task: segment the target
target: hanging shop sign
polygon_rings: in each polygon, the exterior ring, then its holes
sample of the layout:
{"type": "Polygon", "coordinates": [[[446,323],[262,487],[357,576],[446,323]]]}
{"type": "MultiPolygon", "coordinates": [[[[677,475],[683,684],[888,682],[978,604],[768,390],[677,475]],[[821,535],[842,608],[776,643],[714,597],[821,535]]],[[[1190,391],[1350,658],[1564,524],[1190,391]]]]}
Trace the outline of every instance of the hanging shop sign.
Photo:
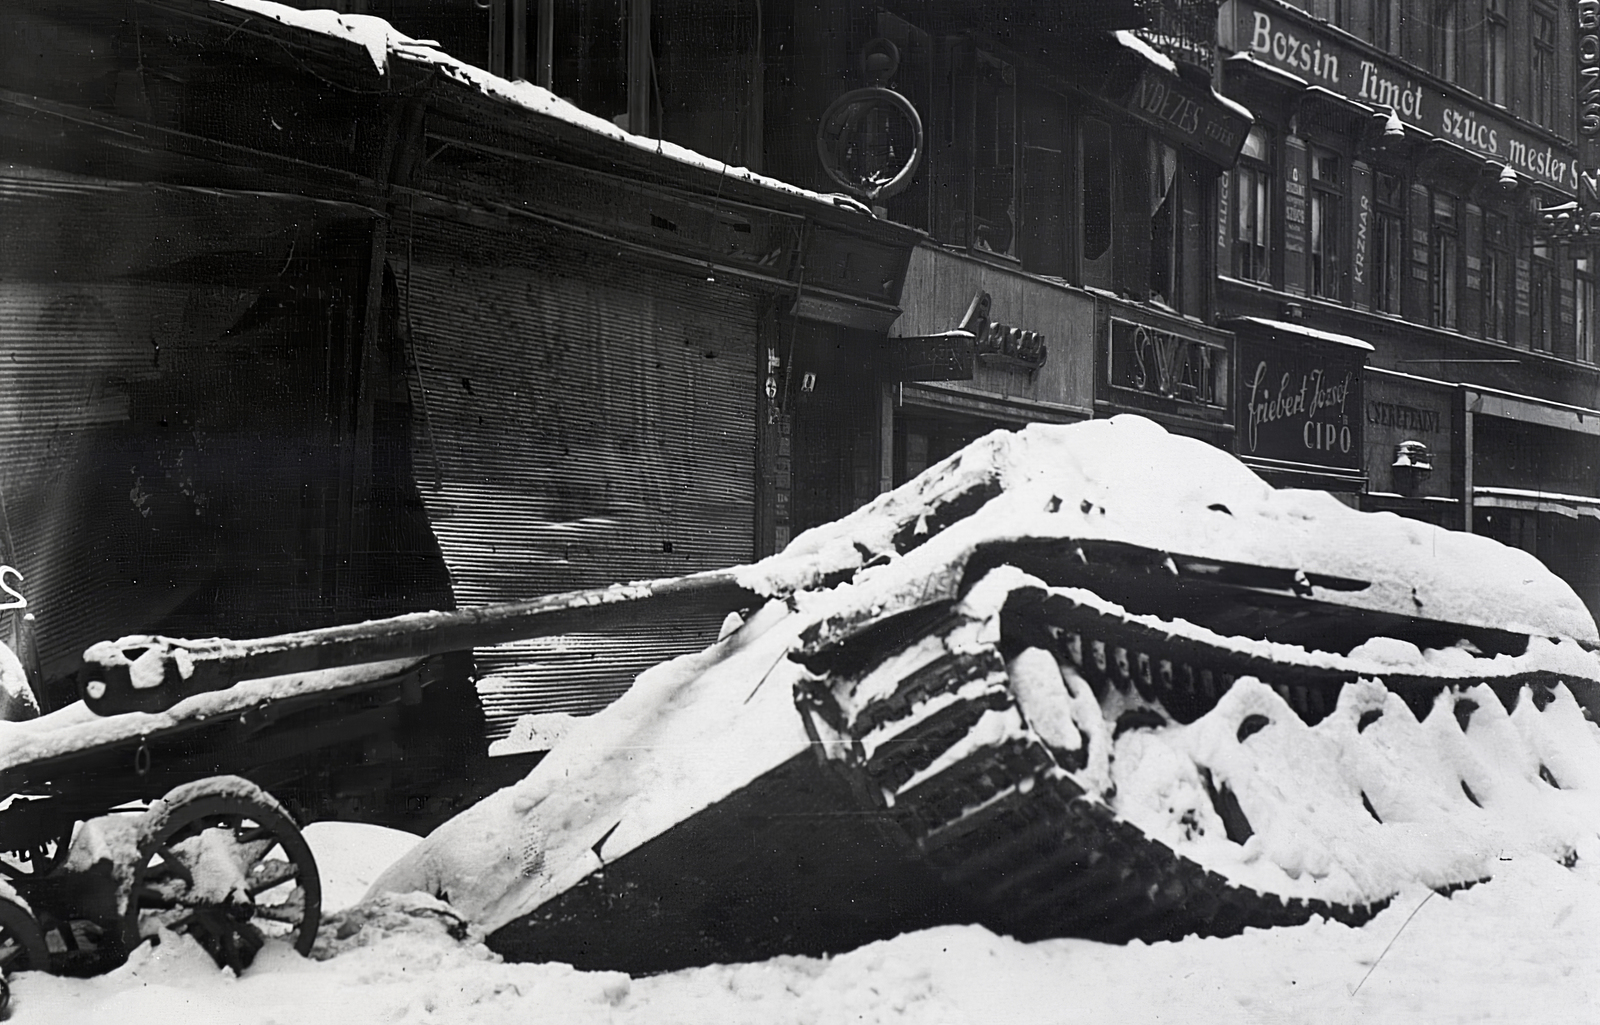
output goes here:
{"type": "Polygon", "coordinates": [[[1141,68],[1131,93],[1122,103],[1129,112],[1175,141],[1197,152],[1221,166],[1230,167],[1235,163],[1251,123],[1248,118],[1222,105],[1215,96],[1153,65],[1148,64],[1141,68]]]}
{"type": "Polygon", "coordinates": [[[1290,348],[1241,340],[1238,390],[1238,445],[1239,455],[1358,472],[1362,465],[1362,358],[1306,346],[1290,348]]]}
{"type": "Polygon", "coordinates": [[[1576,0],[1577,30],[1575,35],[1577,123],[1577,209],[1571,233],[1594,238],[1600,235],[1600,0],[1576,0]]]}
{"type": "Polygon", "coordinates": [[[990,319],[992,299],[988,292],[980,289],[973,298],[959,326],[953,330],[930,336],[895,337],[890,339],[891,379],[902,381],[970,380],[974,378],[974,361],[1020,369],[1031,373],[1045,363],[1048,353],[1044,335],[1037,331],[1017,327],[990,319]]]}
{"type": "Polygon", "coordinates": [[[1113,317],[1109,319],[1110,384],[1113,388],[1161,397],[1184,406],[1214,408],[1223,404],[1223,388],[1227,364],[1225,347],[1219,343],[1113,317]]]}
{"type": "Polygon", "coordinates": [[[929,336],[897,337],[889,338],[890,380],[905,382],[971,380],[974,376],[974,335],[969,331],[960,329],[929,336]]]}
{"type": "MultiPolygon", "coordinates": [[[[1224,26],[1222,45],[1376,110],[1393,111],[1403,122],[1431,135],[1445,139],[1483,158],[1504,164],[1523,176],[1568,192],[1578,189],[1580,173],[1579,162],[1563,154],[1553,144],[1515,125],[1502,115],[1418,81],[1403,65],[1366,53],[1278,9],[1264,9],[1242,0],[1233,0],[1233,19],[1224,26]]],[[[1578,32],[1580,105],[1587,86],[1583,77],[1585,30],[1578,32]]],[[[1595,113],[1600,118],[1600,89],[1597,85],[1595,113]]],[[[1589,65],[1594,66],[1600,51],[1590,51],[1589,65]]],[[[1580,19],[1584,3],[1600,0],[1579,0],[1580,19]]]]}

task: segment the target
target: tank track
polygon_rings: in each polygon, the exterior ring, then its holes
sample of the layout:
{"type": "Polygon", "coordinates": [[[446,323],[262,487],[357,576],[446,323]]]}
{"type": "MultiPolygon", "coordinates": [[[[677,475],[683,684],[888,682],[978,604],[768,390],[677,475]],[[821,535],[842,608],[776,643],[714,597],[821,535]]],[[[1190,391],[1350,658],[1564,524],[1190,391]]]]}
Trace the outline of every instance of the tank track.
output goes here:
{"type": "MultiPolygon", "coordinates": [[[[1071,664],[1101,696],[1110,688],[1138,694],[1145,702],[1158,703],[1177,722],[1190,723],[1214,706],[1236,679],[1249,675],[1269,686],[1310,726],[1332,713],[1341,687],[1368,675],[1350,668],[1320,664],[1316,660],[1290,661],[1223,644],[1197,629],[1191,637],[1057,593],[1026,587],[1013,592],[1001,615],[1007,645],[1017,648],[1031,644],[1051,650],[1062,662],[1071,664]]],[[[1387,670],[1381,673],[1386,687],[1400,696],[1420,720],[1428,715],[1437,694],[1445,687],[1486,682],[1509,711],[1523,688],[1545,693],[1564,680],[1549,672],[1528,672],[1496,676],[1453,677],[1409,674],[1387,670]]],[[[1279,652],[1291,651],[1287,646],[1275,646],[1279,652]]]]}
{"type": "MultiPolygon", "coordinates": [[[[1272,657],[1289,652],[1247,644],[1233,647],[1198,630],[1178,633],[1043,589],[1013,590],[1001,611],[999,642],[972,644],[972,622],[953,607],[930,622],[927,609],[917,610],[918,631],[876,628],[850,637],[814,638],[800,657],[813,673],[797,687],[796,702],[826,759],[849,779],[860,801],[900,825],[938,873],[988,927],[1027,940],[1068,935],[1117,942],[1236,933],[1245,928],[1301,924],[1317,916],[1355,925],[1368,920],[1389,902],[1346,905],[1259,892],[1204,867],[1142,832],[1072,777],[1087,761],[1087,751],[1050,746],[1028,723],[1006,672],[1006,658],[1029,646],[1052,651],[1060,665],[1075,667],[1103,704],[1112,688],[1124,695],[1109,704],[1125,709],[1114,730],[1198,719],[1239,676],[1256,675],[1310,723],[1334,709],[1340,687],[1361,675],[1331,659],[1272,657]],[[985,729],[985,721],[1011,723],[1014,729],[985,729]]],[[[1423,714],[1445,687],[1486,681],[1508,702],[1527,686],[1536,700],[1558,681],[1551,673],[1489,678],[1396,677],[1385,682],[1423,714]]],[[[1251,829],[1227,787],[1213,788],[1201,769],[1230,838],[1242,843],[1251,829]]]]}

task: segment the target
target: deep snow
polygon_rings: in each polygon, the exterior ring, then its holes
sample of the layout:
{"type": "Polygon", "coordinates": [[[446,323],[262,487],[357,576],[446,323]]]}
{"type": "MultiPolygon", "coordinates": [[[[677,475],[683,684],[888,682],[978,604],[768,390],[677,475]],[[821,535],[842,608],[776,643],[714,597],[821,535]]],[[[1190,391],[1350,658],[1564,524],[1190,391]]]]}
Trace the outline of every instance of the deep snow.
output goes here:
{"type": "MultiPolygon", "coordinates": [[[[805,671],[788,657],[806,631],[835,622],[862,622],[954,594],[962,565],[978,543],[1009,538],[1088,538],[1371,582],[1369,589],[1321,595],[1360,608],[1425,612],[1442,620],[1594,641],[1595,623],[1569,587],[1526,552],[1386,514],[1358,513],[1324,493],[1275,491],[1233,457],[1140,417],[995,431],[847,517],[802,534],[782,553],[734,572],[754,591],[782,594],[713,646],[649,669],[613,706],[573,727],[529,776],[448,821],[377,881],[381,888],[445,895],[471,921],[490,933],[538,909],[579,882],[807,749],[810,742],[792,696],[805,671]],[[927,533],[939,502],[976,488],[989,495],[983,506],[901,555],[892,540],[910,527],[927,533]],[[815,586],[842,569],[857,570],[847,584],[815,586]]],[[[1446,885],[1490,876],[1498,856],[1600,854],[1591,823],[1600,821],[1600,733],[1583,720],[1570,693],[1541,713],[1528,700],[1510,717],[1487,690],[1476,694],[1475,726],[1463,733],[1449,707],[1421,723],[1380,686],[1345,688],[1338,714],[1307,728],[1274,691],[1247,676],[1196,723],[1108,737],[1117,709],[1059,712],[1092,731],[1090,768],[1074,780],[1148,835],[1202,866],[1267,892],[1351,905],[1380,903],[1409,882],[1446,885]],[[1242,845],[1228,840],[1202,780],[1205,772],[1234,792],[1256,833],[1242,845]],[[1254,714],[1273,724],[1244,744],[1239,726],[1254,714]],[[1368,730],[1362,717],[1380,712],[1381,724],[1368,730]]],[[[1574,642],[1536,640],[1519,658],[1476,658],[1464,648],[1428,651],[1389,637],[1371,640],[1347,655],[1220,637],[1197,627],[1136,617],[1164,630],[1225,644],[1284,663],[1341,666],[1375,680],[1390,672],[1488,677],[1540,668],[1578,679],[1600,680],[1600,662],[1574,642]]],[[[1014,588],[1045,585],[1013,567],[999,567],[977,582],[958,604],[965,623],[948,636],[927,636],[846,686],[843,713],[877,699],[920,665],[996,642],[999,611],[1014,588]]],[[[1030,729],[1014,711],[990,713],[929,772],[971,747],[1030,729]]],[[[812,722],[830,752],[846,759],[852,742],[812,722]]],[[[1085,591],[1062,587],[1056,592],[1108,611],[1121,610],[1085,591]]],[[[920,704],[906,719],[932,714],[941,694],[920,704]]],[[[1067,695],[1062,677],[1035,689],[1067,695]]]]}
{"type": "MultiPolygon", "coordinates": [[[[1123,418],[1081,427],[1088,444],[1070,451],[1051,428],[988,438],[963,458],[832,525],[801,536],[781,558],[748,569],[746,579],[780,593],[865,559],[920,513],[929,497],[999,473],[1010,489],[982,514],[836,588],[774,600],[709,648],[650,670],[607,712],[574,724],[529,779],[484,801],[425,841],[372,828],[327,823],[307,831],[328,882],[325,909],[334,913],[370,882],[372,897],[327,918],[311,961],[274,942],[241,979],[221,971],[189,940],[171,936],[104,978],[71,981],[28,972],[13,978],[16,1021],[77,1022],[529,1021],[668,1022],[1464,1021],[1599,1020],[1600,978],[1591,945],[1600,925],[1600,740],[1559,688],[1549,729],[1528,730],[1529,711],[1506,714],[1482,693],[1471,731],[1452,733],[1454,715],[1435,714],[1419,725],[1375,684],[1346,688],[1339,713],[1313,728],[1290,721],[1273,691],[1242,679],[1208,722],[1126,734],[1101,772],[1114,773],[1121,811],[1155,834],[1183,820],[1194,782],[1172,767],[1203,760],[1236,779],[1242,804],[1266,809],[1255,850],[1233,851],[1213,836],[1170,838],[1197,858],[1206,842],[1269,873],[1342,885],[1373,866],[1370,847],[1391,844],[1381,885],[1398,888],[1392,905],[1361,929],[1327,922],[1232,937],[1116,947],[1071,939],[1021,944],[971,925],[928,929],[825,958],[787,957],[638,978],[553,964],[504,964],[480,942],[483,932],[591,871],[593,834],[624,818],[605,843],[614,858],[807,743],[792,704],[796,665],[785,657],[802,630],[831,614],[883,607],[915,593],[916,581],[982,536],[1085,533],[1125,540],[1162,539],[1376,580],[1386,602],[1409,576],[1429,604],[1490,622],[1507,615],[1537,633],[1594,635],[1574,597],[1531,560],[1478,539],[1447,537],[1393,517],[1356,519],[1330,498],[1274,492],[1195,442],[1161,443],[1152,424],[1123,418]],[[1491,877],[1447,898],[1423,885],[1433,875],[1491,877]],[[1254,710],[1274,721],[1244,744],[1232,725],[1254,710]],[[1380,829],[1361,817],[1363,796],[1403,829],[1380,829]],[[1351,720],[1383,705],[1385,717],[1363,735],[1351,720]],[[1539,789],[1542,764],[1567,787],[1558,794],[1539,789]],[[456,907],[423,892],[445,878],[456,907]],[[1485,808],[1451,787],[1469,777],[1485,808]]],[[[1048,715],[1049,667],[1028,651],[1012,663],[1024,707],[1066,747],[1084,718],[1048,715]]],[[[1470,656],[1374,642],[1348,656],[1412,671],[1470,656]]],[[[982,586],[969,593],[975,640],[984,632],[982,586]]]]}
{"type": "MultiPolygon", "coordinates": [[[[422,899],[396,900],[355,916],[328,915],[321,942],[322,960],[302,959],[273,942],[241,979],[221,971],[191,941],[177,940],[140,951],[129,965],[98,979],[72,981],[29,972],[14,977],[14,1022],[132,1025],[201,1021],[217,1025],[420,1022],[524,1025],[531,1021],[618,1023],[830,1023],[834,1022],[999,1023],[1019,1022],[1324,1023],[1586,1022],[1600,1019],[1600,971],[1593,940],[1600,932],[1600,860],[1566,869],[1545,858],[1502,861],[1496,879],[1446,898],[1420,888],[1408,889],[1389,909],[1360,930],[1325,922],[1234,937],[1118,947],[1071,939],[1022,944],[977,927],[946,927],[910,934],[824,959],[786,957],[756,964],[720,965],[635,980],[617,973],[575,971],[560,964],[504,964],[472,939],[454,940],[448,910],[422,899]],[[339,940],[341,922],[365,922],[339,940]]],[[[323,869],[331,912],[417,838],[369,826],[319,823],[306,832],[323,869]]]]}

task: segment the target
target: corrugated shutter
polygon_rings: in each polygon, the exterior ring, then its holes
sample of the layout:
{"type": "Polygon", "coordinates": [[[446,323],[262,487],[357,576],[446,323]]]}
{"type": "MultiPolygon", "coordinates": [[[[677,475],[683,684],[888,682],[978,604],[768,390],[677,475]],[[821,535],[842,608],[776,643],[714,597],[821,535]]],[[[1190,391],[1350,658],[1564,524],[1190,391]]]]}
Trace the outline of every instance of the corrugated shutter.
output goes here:
{"type": "MultiPolygon", "coordinates": [[[[404,325],[414,356],[414,459],[419,487],[450,571],[457,602],[465,606],[634,579],[669,576],[750,560],[753,548],[757,298],[726,283],[673,276],[500,232],[420,219],[397,226],[394,255],[404,325]]],[[[612,701],[643,668],[711,642],[718,624],[702,617],[602,635],[577,635],[480,651],[477,657],[491,736],[503,735],[521,714],[547,711],[592,712],[612,701]]]]}
{"type": "MultiPolygon", "coordinates": [[[[238,563],[283,562],[299,540],[301,492],[320,464],[305,455],[331,448],[324,425],[326,328],[293,319],[282,302],[259,306],[263,293],[301,275],[329,277],[320,264],[308,269],[321,229],[366,211],[292,196],[170,187],[62,176],[12,165],[0,182],[0,425],[0,559],[23,573],[22,590],[38,620],[39,657],[55,703],[72,698],[70,676],[87,644],[126,633],[189,626],[212,634],[239,627],[218,609],[249,612],[305,600],[298,592],[216,591],[215,574],[237,508],[281,529],[266,542],[261,531],[231,539],[238,563]],[[263,450],[272,460],[246,458],[263,450]]],[[[343,313],[313,299],[300,305],[330,321],[343,313]]],[[[15,640],[16,612],[0,622],[0,639],[15,640]]]]}

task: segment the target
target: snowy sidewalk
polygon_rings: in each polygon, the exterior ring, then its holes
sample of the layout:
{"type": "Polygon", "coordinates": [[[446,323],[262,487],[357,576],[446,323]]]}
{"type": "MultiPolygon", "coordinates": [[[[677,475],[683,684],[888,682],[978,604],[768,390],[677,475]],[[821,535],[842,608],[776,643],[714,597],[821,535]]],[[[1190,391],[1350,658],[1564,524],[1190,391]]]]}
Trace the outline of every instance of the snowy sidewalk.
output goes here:
{"type": "Polygon", "coordinates": [[[396,901],[340,940],[336,912],[416,839],[373,827],[321,823],[307,830],[322,867],[329,909],[321,944],[345,950],[325,961],[306,960],[274,944],[241,979],[226,974],[189,940],[142,948],[126,967],[99,979],[74,980],[29,973],[14,978],[14,1022],[132,1025],[202,1021],[212,1025],[420,1022],[526,1025],[527,1021],[637,1023],[1025,1022],[1307,1023],[1600,1021],[1600,972],[1593,941],[1600,933],[1600,864],[1582,860],[1574,869],[1528,860],[1502,862],[1500,877],[1447,899],[1422,889],[1406,893],[1362,930],[1329,923],[1216,939],[1118,947],[1071,939],[1020,944],[977,927],[946,927],[903,936],[827,959],[787,957],[756,964],[716,966],[635,980],[617,973],[584,973],[553,964],[505,964],[480,944],[451,938],[453,919],[419,897],[408,915],[396,901]]]}

